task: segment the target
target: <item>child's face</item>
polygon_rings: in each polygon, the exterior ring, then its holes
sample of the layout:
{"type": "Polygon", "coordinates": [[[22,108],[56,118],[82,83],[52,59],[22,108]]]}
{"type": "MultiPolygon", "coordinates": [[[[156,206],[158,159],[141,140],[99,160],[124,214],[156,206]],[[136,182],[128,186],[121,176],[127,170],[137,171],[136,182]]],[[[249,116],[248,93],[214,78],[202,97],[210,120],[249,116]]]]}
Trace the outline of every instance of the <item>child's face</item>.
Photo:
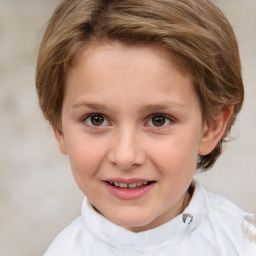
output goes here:
{"type": "Polygon", "coordinates": [[[197,156],[201,148],[205,130],[198,98],[193,89],[191,79],[178,71],[173,63],[164,52],[145,47],[124,47],[116,42],[111,45],[97,45],[91,46],[78,57],[75,67],[70,71],[66,81],[66,88],[62,111],[62,122],[63,132],[55,132],[61,151],[69,156],[73,173],[78,185],[95,208],[115,224],[137,231],[153,228],[162,224],[176,216],[180,213],[186,192],[191,182],[196,165],[197,156]]]}

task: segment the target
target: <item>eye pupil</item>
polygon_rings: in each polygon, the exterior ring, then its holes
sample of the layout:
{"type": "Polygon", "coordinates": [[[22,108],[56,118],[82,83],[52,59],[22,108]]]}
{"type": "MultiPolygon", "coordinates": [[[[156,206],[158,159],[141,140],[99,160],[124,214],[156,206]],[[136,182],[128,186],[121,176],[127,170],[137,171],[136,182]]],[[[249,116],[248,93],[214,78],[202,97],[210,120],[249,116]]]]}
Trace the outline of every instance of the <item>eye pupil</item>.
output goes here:
{"type": "Polygon", "coordinates": [[[91,117],[91,122],[94,126],[98,126],[102,125],[104,121],[104,117],[100,115],[94,115],[92,116],[91,117]]]}
{"type": "Polygon", "coordinates": [[[161,116],[156,116],[152,118],[152,123],[156,126],[163,126],[164,125],[166,121],[165,117],[161,116]]]}

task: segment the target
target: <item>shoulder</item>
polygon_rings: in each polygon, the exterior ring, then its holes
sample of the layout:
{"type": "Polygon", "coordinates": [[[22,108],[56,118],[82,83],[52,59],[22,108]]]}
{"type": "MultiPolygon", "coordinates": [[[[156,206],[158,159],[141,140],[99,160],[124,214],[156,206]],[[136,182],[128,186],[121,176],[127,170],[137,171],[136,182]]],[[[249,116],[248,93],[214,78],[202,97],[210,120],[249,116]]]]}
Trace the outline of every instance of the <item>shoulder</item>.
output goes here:
{"type": "Polygon", "coordinates": [[[224,255],[228,255],[228,252],[235,251],[238,255],[255,256],[256,254],[256,219],[255,215],[248,213],[244,211],[234,203],[222,196],[215,194],[204,189],[203,186],[197,183],[196,185],[202,194],[205,202],[205,207],[206,209],[205,214],[202,220],[203,227],[208,231],[209,235],[215,242],[216,246],[220,248],[224,255]]]}
{"type": "Polygon", "coordinates": [[[59,256],[57,255],[65,256],[69,255],[76,256],[81,256],[80,252],[84,249],[79,247],[84,247],[87,245],[85,244],[80,242],[83,241],[90,241],[90,236],[84,226],[81,216],[76,219],[59,233],[50,245],[46,252],[45,252],[44,256],[59,256]]]}

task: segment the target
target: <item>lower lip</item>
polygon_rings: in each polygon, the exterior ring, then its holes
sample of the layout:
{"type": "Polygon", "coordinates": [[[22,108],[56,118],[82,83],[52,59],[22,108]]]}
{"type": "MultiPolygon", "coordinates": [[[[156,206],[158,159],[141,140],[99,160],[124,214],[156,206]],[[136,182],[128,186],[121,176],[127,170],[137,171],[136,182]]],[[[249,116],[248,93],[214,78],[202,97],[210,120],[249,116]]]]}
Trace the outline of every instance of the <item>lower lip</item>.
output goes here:
{"type": "Polygon", "coordinates": [[[104,182],[107,188],[110,192],[113,195],[119,198],[119,199],[128,200],[133,200],[137,199],[141,197],[151,190],[155,184],[155,182],[152,183],[148,185],[146,185],[140,188],[133,189],[129,189],[121,188],[111,185],[107,182],[104,182]]]}

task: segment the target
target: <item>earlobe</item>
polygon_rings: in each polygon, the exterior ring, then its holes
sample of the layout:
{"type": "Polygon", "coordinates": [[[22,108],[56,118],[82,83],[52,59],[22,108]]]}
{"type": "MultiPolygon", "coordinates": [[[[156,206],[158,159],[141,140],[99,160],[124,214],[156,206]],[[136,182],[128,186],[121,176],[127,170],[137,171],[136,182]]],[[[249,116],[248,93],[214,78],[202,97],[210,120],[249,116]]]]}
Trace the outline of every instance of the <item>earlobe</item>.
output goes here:
{"type": "Polygon", "coordinates": [[[201,155],[206,155],[210,153],[216,146],[221,139],[224,134],[229,120],[232,114],[233,108],[234,107],[221,107],[214,119],[204,124],[201,140],[199,145],[198,154],[201,155]]]}
{"type": "Polygon", "coordinates": [[[63,154],[68,155],[68,152],[65,139],[63,132],[64,131],[62,131],[58,129],[54,129],[54,134],[60,150],[63,154]]]}

